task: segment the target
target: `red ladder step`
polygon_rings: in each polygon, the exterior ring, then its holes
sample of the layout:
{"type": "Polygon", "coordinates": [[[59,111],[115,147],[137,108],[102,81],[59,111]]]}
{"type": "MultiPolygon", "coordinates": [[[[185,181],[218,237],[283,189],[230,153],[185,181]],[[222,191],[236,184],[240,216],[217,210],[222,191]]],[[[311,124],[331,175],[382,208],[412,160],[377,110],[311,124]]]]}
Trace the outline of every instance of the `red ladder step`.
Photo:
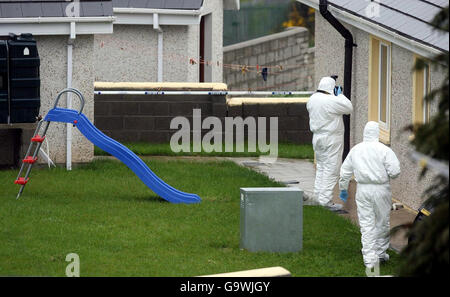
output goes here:
{"type": "Polygon", "coordinates": [[[29,178],[26,179],[26,181],[24,177],[20,177],[13,183],[21,185],[26,185],[27,181],[28,183],[29,178]]]}
{"type": "Polygon", "coordinates": [[[29,164],[33,164],[37,161],[37,157],[33,158],[32,156],[28,156],[21,162],[29,164]]]}
{"type": "Polygon", "coordinates": [[[32,140],[30,141],[34,142],[38,142],[42,143],[45,138],[45,136],[42,137],[38,135],[36,135],[30,139],[32,140]]]}

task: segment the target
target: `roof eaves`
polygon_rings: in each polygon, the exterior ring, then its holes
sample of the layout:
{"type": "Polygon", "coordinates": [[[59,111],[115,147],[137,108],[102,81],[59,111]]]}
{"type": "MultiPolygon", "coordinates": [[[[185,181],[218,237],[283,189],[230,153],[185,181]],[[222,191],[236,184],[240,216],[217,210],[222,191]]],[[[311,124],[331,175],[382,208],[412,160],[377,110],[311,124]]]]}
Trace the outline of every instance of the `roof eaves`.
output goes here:
{"type": "Polygon", "coordinates": [[[159,14],[159,25],[188,25],[199,24],[202,8],[195,10],[189,10],[163,9],[143,8],[113,7],[114,16],[116,17],[115,24],[134,25],[153,25],[153,19],[152,15],[159,14]]]}
{"type": "MultiPolygon", "coordinates": [[[[366,32],[371,33],[405,48],[420,55],[431,59],[434,56],[443,52],[448,52],[448,49],[441,48],[418,39],[380,23],[349,10],[338,6],[330,2],[329,10],[335,13],[335,17],[366,32]]],[[[319,0],[296,0],[317,10],[319,9],[319,0]]]]}

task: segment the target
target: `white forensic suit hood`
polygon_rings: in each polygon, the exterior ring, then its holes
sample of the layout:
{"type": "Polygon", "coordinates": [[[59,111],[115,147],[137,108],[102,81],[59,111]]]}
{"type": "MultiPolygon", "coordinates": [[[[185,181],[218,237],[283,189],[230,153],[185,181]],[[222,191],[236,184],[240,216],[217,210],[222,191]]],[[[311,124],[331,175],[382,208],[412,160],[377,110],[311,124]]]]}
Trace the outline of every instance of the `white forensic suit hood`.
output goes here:
{"type": "Polygon", "coordinates": [[[370,142],[371,141],[379,141],[379,125],[377,122],[371,121],[367,123],[364,129],[363,136],[363,140],[366,141],[370,142]]]}
{"type": "Polygon", "coordinates": [[[336,85],[336,82],[333,78],[329,77],[323,77],[320,82],[318,87],[318,91],[324,91],[330,94],[334,94],[334,89],[336,85]]]}

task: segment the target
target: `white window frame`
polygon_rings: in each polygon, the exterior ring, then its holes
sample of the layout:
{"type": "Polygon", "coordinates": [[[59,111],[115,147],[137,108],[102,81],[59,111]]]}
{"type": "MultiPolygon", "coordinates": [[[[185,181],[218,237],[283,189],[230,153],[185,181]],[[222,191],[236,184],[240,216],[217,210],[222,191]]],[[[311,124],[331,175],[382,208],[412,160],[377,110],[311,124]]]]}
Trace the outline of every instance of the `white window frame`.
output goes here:
{"type": "Polygon", "coordinates": [[[379,70],[378,87],[378,120],[380,127],[386,130],[389,130],[390,124],[390,116],[391,94],[391,46],[383,41],[379,41],[379,62],[378,66],[379,70]],[[382,46],[385,46],[387,49],[387,58],[386,89],[387,87],[386,94],[386,122],[381,121],[381,107],[382,85],[381,81],[382,73],[382,46]]]}

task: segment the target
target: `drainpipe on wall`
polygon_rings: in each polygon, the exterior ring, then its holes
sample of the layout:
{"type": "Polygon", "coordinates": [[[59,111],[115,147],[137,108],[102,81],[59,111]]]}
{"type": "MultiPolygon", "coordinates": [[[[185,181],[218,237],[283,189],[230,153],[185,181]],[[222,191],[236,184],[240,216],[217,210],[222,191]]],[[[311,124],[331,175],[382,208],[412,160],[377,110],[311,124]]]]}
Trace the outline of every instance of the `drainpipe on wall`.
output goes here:
{"type": "MultiPolygon", "coordinates": [[[[343,92],[346,97],[351,100],[352,71],[353,51],[353,47],[357,46],[354,42],[351,32],[342,25],[328,10],[328,0],[320,0],[319,6],[321,15],[345,38],[345,50],[344,73],[344,88],[343,92]]],[[[350,115],[344,115],[344,123],[345,129],[344,138],[344,142],[343,161],[348,153],[350,149],[350,115]]]]}
{"type": "Polygon", "coordinates": [[[163,31],[159,25],[159,14],[155,13],[153,15],[153,29],[157,31],[158,33],[158,66],[157,81],[162,83],[163,79],[163,31]]]}
{"type": "MultiPolygon", "coordinates": [[[[73,44],[76,37],[75,28],[75,22],[70,22],[70,35],[68,39],[67,48],[67,88],[72,88],[73,58],[73,44]]],[[[66,138],[66,170],[72,170],[72,149],[71,151],[72,143],[72,124],[66,124],[67,130],[66,128],[67,133],[66,138]]],[[[72,99],[71,94],[69,91],[66,98],[67,100],[67,108],[70,109],[72,108],[72,99]]]]}

